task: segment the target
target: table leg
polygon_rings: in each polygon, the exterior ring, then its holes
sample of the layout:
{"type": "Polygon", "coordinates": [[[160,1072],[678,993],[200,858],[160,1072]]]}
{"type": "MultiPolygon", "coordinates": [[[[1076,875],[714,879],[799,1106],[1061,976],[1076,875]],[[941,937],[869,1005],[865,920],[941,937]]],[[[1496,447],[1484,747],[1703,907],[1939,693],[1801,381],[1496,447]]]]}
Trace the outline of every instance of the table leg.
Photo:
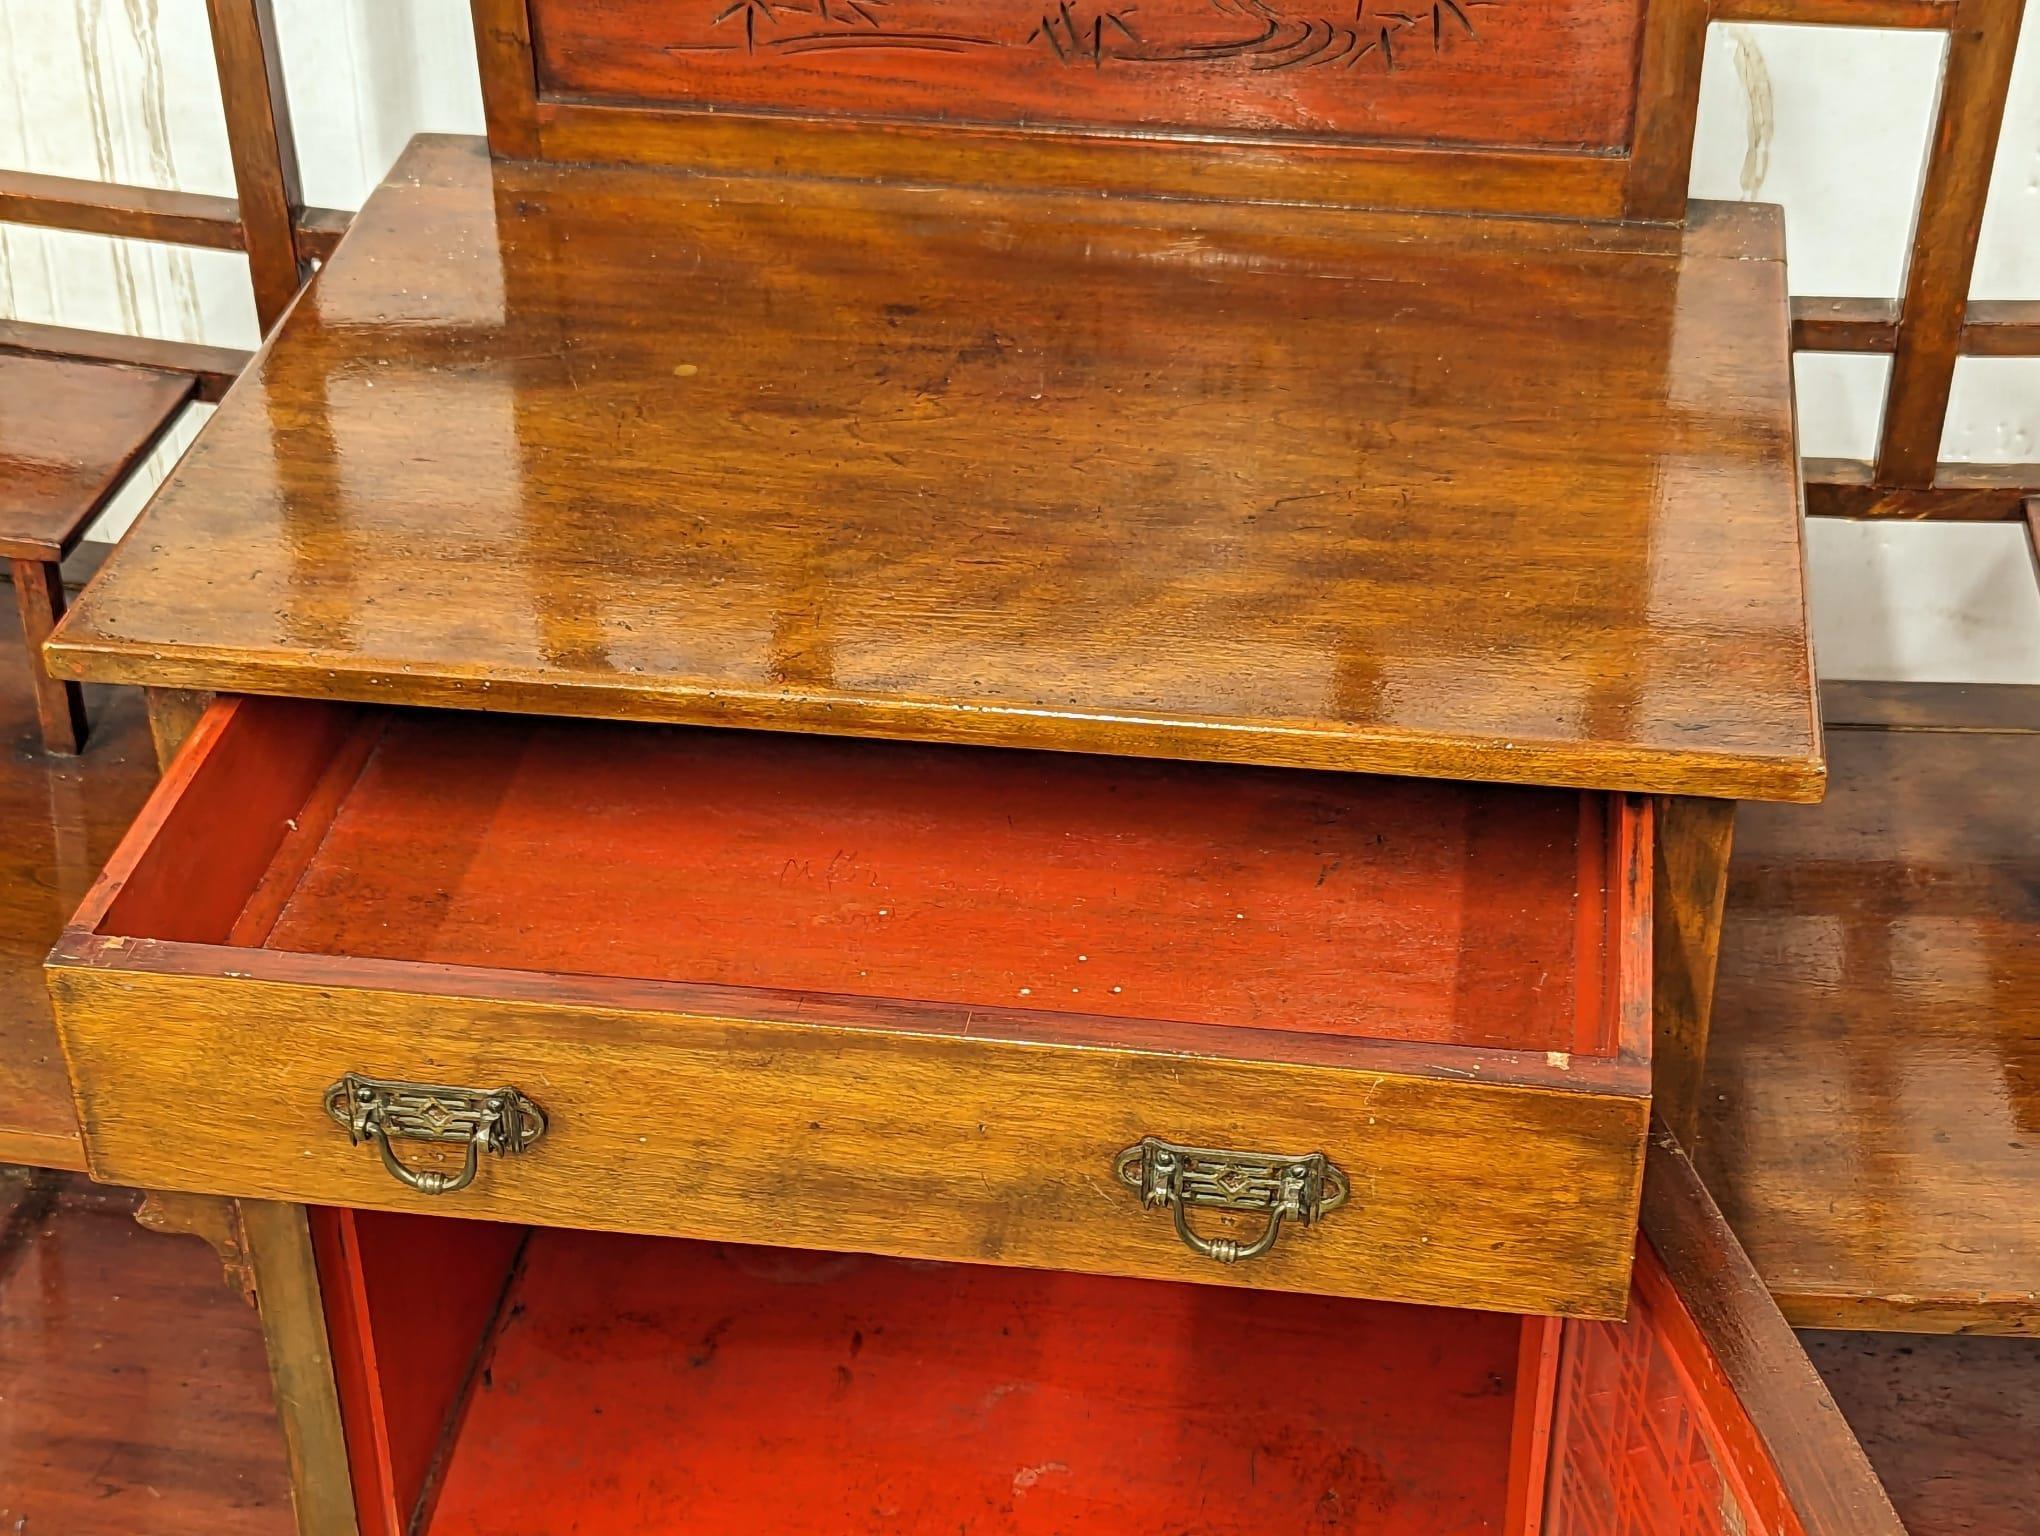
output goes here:
{"type": "Polygon", "coordinates": [[[1656,1114],[1688,1149],[1696,1140],[1732,842],[1735,802],[1679,796],[1662,798],[1657,806],[1654,886],[1653,995],[1653,1089],[1656,1114]]]}
{"type": "Polygon", "coordinates": [[[66,608],[60,565],[55,561],[14,558],[9,562],[27,651],[44,748],[56,755],[75,755],[83,745],[87,731],[82,685],[51,676],[41,649],[66,608]]]}

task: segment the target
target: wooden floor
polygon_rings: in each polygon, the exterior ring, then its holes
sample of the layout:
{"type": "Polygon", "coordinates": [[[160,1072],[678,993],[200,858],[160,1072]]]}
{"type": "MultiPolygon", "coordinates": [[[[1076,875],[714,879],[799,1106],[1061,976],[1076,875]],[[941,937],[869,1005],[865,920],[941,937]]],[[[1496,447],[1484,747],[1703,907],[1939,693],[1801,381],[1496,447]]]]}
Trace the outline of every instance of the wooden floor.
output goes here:
{"type": "Polygon", "coordinates": [[[1819,807],[1748,806],[1739,814],[1698,1161],[1723,1210],[1795,1326],[1927,1332],[2040,1333],[2040,794],[2040,688],[1837,685],[1829,690],[1830,798],[1819,807]]]}
{"type": "Polygon", "coordinates": [[[43,1175],[32,1185],[17,1170],[0,1170],[0,1532],[29,1536],[287,1536],[292,1529],[287,1476],[255,1312],[221,1278],[220,1265],[203,1241],[146,1232],[132,1220],[133,1195],[89,1185],[76,1175],[43,1175]]]}
{"type": "MultiPolygon", "coordinates": [[[[0,674],[0,1161],[74,1169],[83,1165],[63,1066],[54,1035],[40,962],[155,781],[155,762],[138,690],[88,688],[87,707],[92,729],[81,756],[53,758],[42,751],[30,679],[9,594],[0,598],[0,638],[0,674]]],[[[82,550],[72,567],[96,563],[82,550]]]]}

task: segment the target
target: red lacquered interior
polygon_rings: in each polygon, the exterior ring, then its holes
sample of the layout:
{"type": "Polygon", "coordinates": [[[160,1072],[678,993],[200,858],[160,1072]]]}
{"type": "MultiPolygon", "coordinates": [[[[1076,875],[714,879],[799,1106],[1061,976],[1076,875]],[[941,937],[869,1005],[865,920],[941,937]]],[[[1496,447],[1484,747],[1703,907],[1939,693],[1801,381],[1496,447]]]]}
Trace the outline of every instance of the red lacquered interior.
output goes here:
{"type": "Polygon", "coordinates": [[[1506,1503],[1520,1324],[1512,1317],[1086,1276],[543,1230],[532,1233],[436,1481],[423,1490],[432,1536],[523,1536],[540,1531],[772,1533],[776,1536],[981,1532],[1264,1536],[1281,1530],[1410,1536],[1500,1529],[1506,1503]]]}
{"type": "Polygon", "coordinates": [[[1620,997],[1613,960],[1635,916],[1609,894],[1620,804],[1575,792],[522,717],[366,712],[280,701],[240,700],[181,796],[206,810],[184,819],[204,844],[205,892],[168,811],[97,927],[103,933],[234,942],[308,953],[1299,1031],[1537,1051],[1612,1052],[1620,997]]]}
{"type": "Polygon", "coordinates": [[[513,1228],[385,1213],[316,1211],[314,1230],[364,1536],[527,1536],[528,1531],[869,1536],[1361,1533],[1377,1536],[1714,1536],[1804,1536],[1767,1451],[1654,1251],[1641,1244],[1627,1322],[1585,1323],[1179,1284],[559,1230],[513,1228]]]}

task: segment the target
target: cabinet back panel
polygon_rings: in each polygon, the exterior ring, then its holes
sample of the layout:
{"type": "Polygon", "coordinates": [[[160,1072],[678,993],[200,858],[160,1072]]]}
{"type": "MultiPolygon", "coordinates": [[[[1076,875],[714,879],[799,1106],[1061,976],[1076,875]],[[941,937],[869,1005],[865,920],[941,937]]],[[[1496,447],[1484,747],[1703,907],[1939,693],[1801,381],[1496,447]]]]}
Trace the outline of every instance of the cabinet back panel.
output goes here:
{"type": "Polygon", "coordinates": [[[1612,149],[1629,140],[1642,8],[1635,0],[1329,0],[1149,0],[1008,4],[983,0],[532,0],[531,21],[540,88],[561,97],[889,121],[970,123],[1179,136],[1211,135],[1612,149]]]}

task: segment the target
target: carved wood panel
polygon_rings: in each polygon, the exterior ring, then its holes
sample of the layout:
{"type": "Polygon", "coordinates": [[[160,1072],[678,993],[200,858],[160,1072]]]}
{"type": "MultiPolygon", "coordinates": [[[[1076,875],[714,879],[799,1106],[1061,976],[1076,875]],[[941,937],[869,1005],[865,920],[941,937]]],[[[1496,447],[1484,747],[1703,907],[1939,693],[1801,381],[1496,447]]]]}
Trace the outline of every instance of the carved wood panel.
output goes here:
{"type": "Polygon", "coordinates": [[[1126,131],[1603,149],[1626,145],[1632,124],[1642,7],[1637,0],[602,0],[533,0],[531,14],[540,87],[549,95],[586,100],[925,122],[950,121],[1126,131]]]}

